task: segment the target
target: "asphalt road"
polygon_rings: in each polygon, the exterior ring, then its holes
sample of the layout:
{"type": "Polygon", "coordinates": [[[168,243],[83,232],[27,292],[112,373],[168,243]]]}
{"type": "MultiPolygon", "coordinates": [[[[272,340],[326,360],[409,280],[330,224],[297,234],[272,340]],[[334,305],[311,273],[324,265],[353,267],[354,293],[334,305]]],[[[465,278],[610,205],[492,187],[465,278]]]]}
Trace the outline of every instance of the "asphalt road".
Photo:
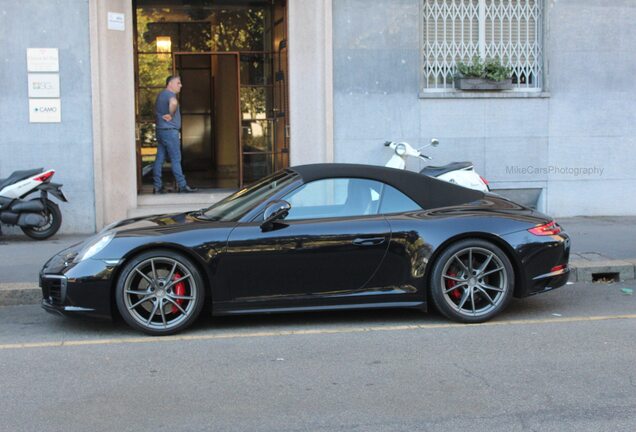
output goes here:
{"type": "Polygon", "coordinates": [[[484,325],[455,325],[435,315],[409,311],[346,312],[200,319],[194,328],[177,337],[151,338],[135,333],[121,323],[80,321],[49,315],[34,306],[0,307],[0,374],[2,394],[0,430],[13,431],[383,431],[636,431],[636,296],[620,292],[627,284],[603,285],[579,284],[516,302],[500,318],[484,325]]]}

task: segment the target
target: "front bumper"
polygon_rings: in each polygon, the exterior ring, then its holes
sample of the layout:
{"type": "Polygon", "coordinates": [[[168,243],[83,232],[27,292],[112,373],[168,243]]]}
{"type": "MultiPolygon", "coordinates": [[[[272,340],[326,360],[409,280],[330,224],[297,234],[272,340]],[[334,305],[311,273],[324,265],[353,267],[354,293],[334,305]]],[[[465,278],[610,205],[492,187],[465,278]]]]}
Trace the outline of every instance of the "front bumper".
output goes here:
{"type": "Polygon", "coordinates": [[[112,278],[116,266],[99,260],[90,259],[77,263],[56,259],[60,256],[56,256],[45,265],[40,274],[40,287],[42,291],[42,307],[48,312],[63,315],[81,315],[107,319],[112,318],[112,300],[111,296],[112,278]]]}

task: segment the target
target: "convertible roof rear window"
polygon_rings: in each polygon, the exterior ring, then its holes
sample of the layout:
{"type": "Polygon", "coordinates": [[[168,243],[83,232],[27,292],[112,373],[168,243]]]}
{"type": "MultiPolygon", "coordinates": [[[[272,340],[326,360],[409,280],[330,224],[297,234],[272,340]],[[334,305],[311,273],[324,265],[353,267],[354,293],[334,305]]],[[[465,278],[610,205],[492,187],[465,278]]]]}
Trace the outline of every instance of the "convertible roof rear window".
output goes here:
{"type": "Polygon", "coordinates": [[[300,175],[305,183],[319,179],[348,177],[363,178],[380,181],[390,185],[402,192],[424,209],[432,209],[463,204],[476,201],[484,198],[483,192],[463,187],[439,180],[414,172],[378,166],[351,164],[315,164],[311,165],[303,165],[289,168],[300,175]]]}

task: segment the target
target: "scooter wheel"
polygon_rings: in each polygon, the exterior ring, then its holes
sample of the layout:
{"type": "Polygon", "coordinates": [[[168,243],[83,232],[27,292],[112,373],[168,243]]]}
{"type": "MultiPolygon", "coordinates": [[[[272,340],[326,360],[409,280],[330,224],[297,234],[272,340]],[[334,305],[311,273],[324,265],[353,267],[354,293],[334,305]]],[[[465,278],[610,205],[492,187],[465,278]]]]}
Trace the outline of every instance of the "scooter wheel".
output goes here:
{"type": "Polygon", "coordinates": [[[40,227],[21,227],[22,231],[28,236],[37,240],[44,240],[54,235],[60,228],[62,221],[62,214],[57,204],[47,199],[45,203],[45,210],[41,213],[46,219],[46,223],[40,227]]]}

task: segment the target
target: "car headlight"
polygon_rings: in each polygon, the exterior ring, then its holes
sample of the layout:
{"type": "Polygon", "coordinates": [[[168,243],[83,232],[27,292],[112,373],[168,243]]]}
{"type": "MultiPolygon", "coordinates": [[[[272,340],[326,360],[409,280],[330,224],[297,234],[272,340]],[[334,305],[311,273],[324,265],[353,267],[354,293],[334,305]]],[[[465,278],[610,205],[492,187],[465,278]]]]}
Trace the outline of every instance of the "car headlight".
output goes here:
{"type": "Polygon", "coordinates": [[[79,262],[84,260],[90,258],[98,253],[106,247],[111,241],[114,238],[115,234],[114,232],[104,235],[98,236],[86,243],[78,253],[74,260],[75,262],[79,262]]]}

